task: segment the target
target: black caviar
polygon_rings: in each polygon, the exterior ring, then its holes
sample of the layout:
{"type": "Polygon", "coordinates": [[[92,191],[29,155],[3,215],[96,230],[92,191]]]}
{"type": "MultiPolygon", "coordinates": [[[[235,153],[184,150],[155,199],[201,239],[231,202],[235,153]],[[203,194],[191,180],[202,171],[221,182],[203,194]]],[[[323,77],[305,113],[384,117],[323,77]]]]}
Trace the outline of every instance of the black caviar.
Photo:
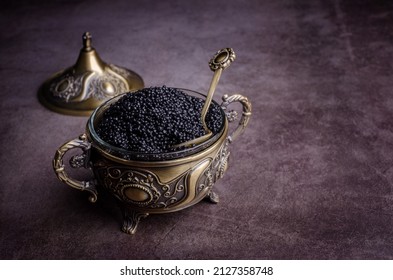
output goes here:
{"type": "MultiPolygon", "coordinates": [[[[113,104],[104,112],[103,116],[96,129],[98,136],[106,142],[114,146],[138,153],[161,153],[170,152],[176,150],[173,146],[196,138],[205,134],[201,120],[201,113],[204,103],[203,99],[193,96],[187,94],[178,89],[164,86],[147,88],[131,93],[126,94],[113,104]]],[[[223,118],[220,107],[216,103],[212,102],[206,117],[206,123],[209,129],[215,134],[222,128],[223,122],[223,118]]]]}

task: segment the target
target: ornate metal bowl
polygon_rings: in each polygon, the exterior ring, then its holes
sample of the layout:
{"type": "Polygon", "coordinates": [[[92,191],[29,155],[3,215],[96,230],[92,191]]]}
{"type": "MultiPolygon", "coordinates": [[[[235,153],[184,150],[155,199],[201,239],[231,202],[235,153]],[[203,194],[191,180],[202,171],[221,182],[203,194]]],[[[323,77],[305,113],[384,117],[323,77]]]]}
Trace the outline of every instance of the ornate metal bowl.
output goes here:
{"type": "MultiPolygon", "coordinates": [[[[105,110],[123,95],[120,95],[109,100],[96,109],[88,120],[85,133],[76,138],[65,143],[56,151],[53,162],[53,168],[59,180],[76,189],[90,192],[89,200],[94,203],[97,199],[98,189],[102,187],[117,199],[123,214],[123,231],[130,234],[134,234],[141,218],[153,214],[167,213],[181,210],[197,203],[206,197],[213,203],[218,203],[218,196],[213,192],[213,187],[217,180],[222,178],[228,166],[229,145],[246,127],[251,114],[251,104],[246,97],[236,94],[229,96],[225,95],[221,105],[224,122],[220,131],[204,142],[193,147],[176,152],[160,154],[138,154],[109,145],[99,138],[96,132],[96,126],[105,110]],[[84,153],[70,158],[70,166],[74,168],[82,167],[92,169],[95,177],[89,181],[78,181],[68,176],[63,161],[63,157],[70,149],[80,148],[84,153]],[[240,120],[237,126],[231,134],[228,133],[228,124],[236,119],[237,111],[228,111],[227,106],[234,102],[240,102],[242,106],[242,112],[240,120]]],[[[186,93],[204,98],[202,94],[188,90],[181,90],[186,93]]]]}

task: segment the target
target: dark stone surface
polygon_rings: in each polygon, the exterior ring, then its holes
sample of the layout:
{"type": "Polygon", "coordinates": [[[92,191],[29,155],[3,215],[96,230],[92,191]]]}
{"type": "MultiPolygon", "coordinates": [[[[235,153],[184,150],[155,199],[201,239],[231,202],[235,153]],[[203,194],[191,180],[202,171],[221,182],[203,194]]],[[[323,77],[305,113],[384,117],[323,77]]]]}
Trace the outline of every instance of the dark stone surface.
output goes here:
{"type": "Polygon", "coordinates": [[[393,47],[393,11],[391,1],[289,1],[112,1],[97,0],[93,1],[21,1],[0,4],[0,74],[2,83],[0,110],[0,258],[5,259],[393,259],[393,97],[392,93],[393,47]],[[232,156],[228,173],[215,185],[221,201],[216,205],[202,202],[186,210],[171,214],[152,216],[142,221],[135,236],[128,236],[120,231],[120,212],[102,198],[95,204],[88,203],[86,194],[71,189],[57,180],[51,166],[52,157],[60,145],[84,132],[87,117],[73,117],[53,113],[39,104],[36,93],[41,83],[54,72],[74,63],[81,47],[81,34],[89,30],[93,35],[93,45],[105,61],[133,69],[143,77],[147,86],[166,85],[206,92],[212,75],[207,63],[216,50],[231,46],[237,53],[237,59],[221,78],[215,97],[217,101],[226,93],[241,92],[253,101],[253,117],[246,132],[230,147],[232,156]]]}

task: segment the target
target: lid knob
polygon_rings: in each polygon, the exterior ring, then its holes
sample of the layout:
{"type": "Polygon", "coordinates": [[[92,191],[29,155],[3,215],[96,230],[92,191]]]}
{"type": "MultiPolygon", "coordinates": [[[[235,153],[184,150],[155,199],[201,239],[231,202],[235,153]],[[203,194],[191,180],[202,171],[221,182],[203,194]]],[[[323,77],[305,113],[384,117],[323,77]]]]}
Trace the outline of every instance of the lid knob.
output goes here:
{"type": "Polygon", "coordinates": [[[90,51],[92,49],[91,44],[92,37],[90,33],[89,32],[85,32],[82,37],[83,41],[83,49],[86,51],[90,51]]]}

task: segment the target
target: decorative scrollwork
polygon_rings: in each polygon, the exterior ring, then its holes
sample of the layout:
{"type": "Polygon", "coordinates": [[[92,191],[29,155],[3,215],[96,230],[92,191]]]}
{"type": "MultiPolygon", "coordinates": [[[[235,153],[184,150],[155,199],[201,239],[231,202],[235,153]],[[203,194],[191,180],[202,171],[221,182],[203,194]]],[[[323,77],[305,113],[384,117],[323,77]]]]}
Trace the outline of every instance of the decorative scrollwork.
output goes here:
{"type": "Polygon", "coordinates": [[[238,94],[235,94],[230,96],[226,95],[225,94],[222,98],[223,102],[221,106],[224,111],[226,111],[228,106],[232,103],[235,102],[240,102],[243,107],[242,116],[237,127],[233,133],[229,136],[228,137],[229,142],[231,142],[239,136],[244,130],[248,124],[249,120],[251,116],[252,108],[251,103],[248,99],[248,98],[242,95],[238,94]]]}
{"type": "Polygon", "coordinates": [[[219,69],[224,69],[226,68],[235,60],[236,56],[234,50],[231,48],[225,48],[216,52],[214,56],[209,62],[210,70],[215,71],[219,69]]]}
{"type": "Polygon", "coordinates": [[[86,166],[88,159],[87,154],[85,153],[77,155],[73,156],[72,156],[69,162],[71,167],[74,168],[78,168],[86,166]]]}
{"type": "Polygon", "coordinates": [[[181,175],[175,179],[165,184],[161,183],[157,175],[152,172],[147,170],[131,168],[120,166],[108,166],[97,161],[95,166],[100,174],[99,178],[103,178],[102,185],[111,192],[121,201],[126,202],[139,207],[146,207],[154,209],[159,208],[167,208],[177,203],[180,203],[187,193],[187,188],[185,188],[187,172],[181,175]]]}
{"type": "Polygon", "coordinates": [[[53,80],[49,87],[49,91],[53,94],[53,96],[64,100],[65,102],[69,102],[73,98],[79,95],[83,89],[83,80],[86,74],[79,75],[75,75],[74,71],[68,70],[71,71],[65,74],[66,75],[61,75],[53,80]]]}
{"type": "Polygon", "coordinates": [[[53,167],[56,174],[59,180],[65,183],[73,188],[77,189],[81,191],[87,191],[91,194],[89,198],[89,202],[95,202],[97,199],[97,192],[94,181],[80,181],[73,179],[69,177],[65,170],[65,166],[63,162],[63,157],[67,151],[71,149],[78,148],[82,149],[83,153],[84,161],[83,165],[76,167],[88,166],[90,147],[91,149],[91,143],[87,141],[87,138],[85,134],[82,134],[79,138],[69,141],[61,146],[56,152],[53,161],[53,167]]]}
{"type": "MultiPolygon", "coordinates": [[[[209,165],[204,172],[204,175],[200,178],[198,183],[196,189],[197,194],[204,190],[209,190],[209,194],[212,193],[212,189],[217,180],[222,178],[227,168],[228,161],[230,153],[228,150],[229,141],[227,140],[221,148],[215,157],[209,165]]],[[[218,202],[218,197],[216,194],[216,199],[218,202]]]]}
{"type": "Polygon", "coordinates": [[[146,217],[150,214],[146,213],[143,213],[130,210],[127,210],[127,209],[123,207],[122,209],[123,219],[122,231],[128,234],[134,234],[141,219],[146,217]]]}
{"type": "Polygon", "coordinates": [[[226,141],[222,147],[221,147],[219,152],[212,162],[212,167],[215,171],[214,184],[217,180],[222,178],[227,168],[229,158],[230,154],[228,147],[230,141],[226,141]]]}
{"type": "Polygon", "coordinates": [[[228,121],[228,122],[232,122],[238,119],[238,112],[234,110],[231,110],[226,113],[226,114],[228,121]]]}
{"type": "Polygon", "coordinates": [[[171,186],[167,185],[162,186],[162,190],[164,191],[163,196],[169,198],[174,196],[177,192],[181,192],[184,191],[184,186],[181,181],[177,181],[172,189],[171,186]]]}
{"type": "Polygon", "coordinates": [[[93,97],[99,100],[105,99],[109,97],[115,96],[121,93],[129,90],[128,85],[121,79],[119,79],[119,76],[114,72],[109,69],[108,68],[104,75],[99,75],[97,74],[93,75],[87,89],[87,97],[93,97]]]}
{"type": "Polygon", "coordinates": [[[161,185],[162,195],[161,201],[159,201],[154,205],[150,206],[153,208],[167,208],[179,202],[184,198],[187,193],[187,189],[185,187],[186,182],[185,182],[188,172],[167,184],[161,185]]]}
{"type": "Polygon", "coordinates": [[[131,74],[124,70],[111,64],[102,75],[94,72],[87,72],[77,75],[73,68],[65,70],[63,73],[53,80],[49,86],[49,90],[53,96],[63,100],[66,102],[70,102],[75,98],[82,95],[84,100],[93,97],[99,100],[103,100],[112,97],[129,90],[129,86],[122,76],[123,75],[131,79],[131,74]],[[84,87],[84,80],[88,81],[84,87]]]}

